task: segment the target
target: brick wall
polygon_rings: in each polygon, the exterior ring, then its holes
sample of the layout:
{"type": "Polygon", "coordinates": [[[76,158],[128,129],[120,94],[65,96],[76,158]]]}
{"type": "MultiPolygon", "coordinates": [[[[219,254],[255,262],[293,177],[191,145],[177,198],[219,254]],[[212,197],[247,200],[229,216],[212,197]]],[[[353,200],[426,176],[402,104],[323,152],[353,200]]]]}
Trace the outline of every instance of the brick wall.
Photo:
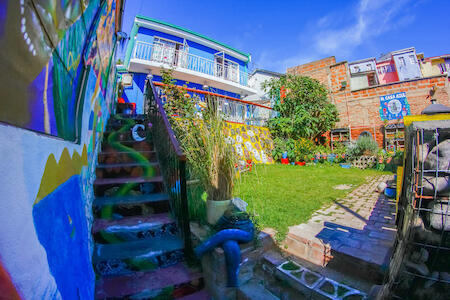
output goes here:
{"type": "MultiPolygon", "coordinates": [[[[350,127],[352,139],[357,139],[359,135],[364,131],[369,131],[376,139],[381,147],[383,144],[383,129],[384,123],[381,119],[379,114],[380,96],[392,94],[405,91],[408,102],[410,106],[411,114],[420,114],[422,110],[430,104],[430,100],[427,97],[431,88],[435,86],[437,90],[434,96],[438,103],[450,106],[450,89],[448,77],[443,75],[401,82],[392,83],[370,87],[359,90],[351,91],[350,82],[350,78],[347,62],[335,63],[335,57],[330,57],[324,59],[295,67],[286,69],[288,74],[294,74],[313,77],[325,85],[330,92],[330,101],[335,104],[339,112],[340,121],[336,124],[335,128],[350,127]],[[343,86],[344,81],[347,85],[343,86]]],[[[391,121],[388,123],[395,123],[398,121],[391,121]]]]}
{"type": "Polygon", "coordinates": [[[288,68],[286,73],[289,74],[299,75],[306,76],[316,79],[320,82],[324,84],[325,86],[329,87],[330,83],[330,66],[335,65],[336,61],[334,56],[315,61],[305,64],[290,68],[288,68]]]}

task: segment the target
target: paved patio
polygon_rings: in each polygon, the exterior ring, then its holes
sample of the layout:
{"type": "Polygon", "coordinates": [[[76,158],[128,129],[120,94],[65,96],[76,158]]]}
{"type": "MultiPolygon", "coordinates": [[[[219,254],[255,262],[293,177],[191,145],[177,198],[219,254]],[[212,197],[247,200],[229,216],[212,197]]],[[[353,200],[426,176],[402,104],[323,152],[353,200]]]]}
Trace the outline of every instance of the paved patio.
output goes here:
{"type": "Polygon", "coordinates": [[[389,199],[376,191],[378,184],[394,178],[390,175],[371,177],[366,184],[360,186],[350,193],[343,199],[335,201],[331,206],[325,207],[315,212],[310,220],[306,223],[291,227],[285,243],[288,247],[287,251],[294,255],[312,263],[323,266],[329,265],[335,266],[339,269],[346,269],[351,273],[364,266],[367,276],[378,282],[389,260],[390,252],[394,242],[396,233],[395,220],[395,200],[389,199]]]}

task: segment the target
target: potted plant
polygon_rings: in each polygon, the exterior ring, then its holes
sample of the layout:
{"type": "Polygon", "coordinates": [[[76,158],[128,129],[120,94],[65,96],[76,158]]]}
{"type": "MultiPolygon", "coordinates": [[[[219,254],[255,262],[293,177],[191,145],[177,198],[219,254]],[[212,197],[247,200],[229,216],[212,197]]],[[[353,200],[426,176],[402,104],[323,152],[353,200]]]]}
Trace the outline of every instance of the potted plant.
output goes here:
{"type": "MultiPolygon", "coordinates": [[[[227,143],[226,134],[224,130],[225,124],[217,109],[215,99],[211,96],[206,98],[206,107],[202,112],[200,119],[196,107],[196,103],[200,99],[192,98],[186,99],[184,93],[173,85],[168,84],[164,90],[166,97],[165,109],[170,117],[170,121],[179,141],[186,158],[189,171],[192,177],[198,180],[201,187],[207,194],[206,201],[206,215],[207,221],[211,224],[215,224],[218,220],[228,208],[232,199],[236,168],[235,167],[238,162],[232,145],[227,143]],[[174,117],[175,112],[180,117],[174,117]]],[[[166,72],[162,74],[165,82],[171,83],[170,73],[166,72]]]]}
{"type": "Polygon", "coordinates": [[[224,124],[222,117],[218,114],[217,110],[211,109],[205,109],[202,122],[197,126],[191,126],[183,131],[181,144],[193,174],[200,182],[207,194],[206,208],[207,210],[206,214],[208,223],[215,225],[220,218],[228,208],[231,202],[233,191],[235,175],[235,167],[236,160],[234,150],[231,145],[226,142],[226,137],[223,130],[224,124]]]}

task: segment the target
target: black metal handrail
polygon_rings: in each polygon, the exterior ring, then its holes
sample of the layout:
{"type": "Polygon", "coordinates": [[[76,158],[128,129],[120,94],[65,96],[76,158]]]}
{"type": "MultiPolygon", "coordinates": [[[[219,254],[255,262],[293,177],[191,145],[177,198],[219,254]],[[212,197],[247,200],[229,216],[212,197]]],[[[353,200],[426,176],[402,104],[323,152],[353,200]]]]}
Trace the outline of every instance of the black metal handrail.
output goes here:
{"type": "Polygon", "coordinates": [[[171,197],[171,206],[184,240],[185,249],[185,253],[188,257],[192,255],[192,247],[187,193],[186,176],[186,158],[174,133],[164,108],[163,103],[154,86],[152,80],[146,80],[145,100],[146,104],[146,113],[152,123],[152,131],[153,141],[161,167],[167,191],[171,197]]]}

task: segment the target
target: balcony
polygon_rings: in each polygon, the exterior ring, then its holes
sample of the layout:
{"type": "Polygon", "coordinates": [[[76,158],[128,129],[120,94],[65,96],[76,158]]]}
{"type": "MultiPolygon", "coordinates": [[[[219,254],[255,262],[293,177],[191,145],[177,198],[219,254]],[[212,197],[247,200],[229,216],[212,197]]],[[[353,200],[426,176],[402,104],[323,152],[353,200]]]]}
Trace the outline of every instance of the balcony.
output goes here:
{"type": "MultiPolygon", "coordinates": [[[[276,112],[271,107],[226,96],[221,97],[220,95],[215,94],[213,98],[218,111],[222,114],[224,120],[234,123],[259,126],[267,126],[267,121],[271,118],[275,116],[276,112]]],[[[193,92],[200,101],[205,103],[205,94],[213,94],[205,91],[193,91],[190,89],[185,89],[189,92],[193,92]]],[[[158,82],[154,82],[156,91],[160,97],[164,99],[163,95],[164,93],[162,88],[165,84],[158,82]]]]}
{"type": "Polygon", "coordinates": [[[179,49],[163,44],[152,44],[140,41],[136,41],[130,62],[129,71],[131,72],[150,73],[160,75],[160,68],[172,68],[174,73],[174,77],[178,79],[210,86],[243,95],[251,95],[257,92],[248,86],[248,80],[249,74],[245,71],[240,70],[239,65],[233,62],[222,58],[220,62],[208,59],[189,53],[183,49],[179,49]]]}

